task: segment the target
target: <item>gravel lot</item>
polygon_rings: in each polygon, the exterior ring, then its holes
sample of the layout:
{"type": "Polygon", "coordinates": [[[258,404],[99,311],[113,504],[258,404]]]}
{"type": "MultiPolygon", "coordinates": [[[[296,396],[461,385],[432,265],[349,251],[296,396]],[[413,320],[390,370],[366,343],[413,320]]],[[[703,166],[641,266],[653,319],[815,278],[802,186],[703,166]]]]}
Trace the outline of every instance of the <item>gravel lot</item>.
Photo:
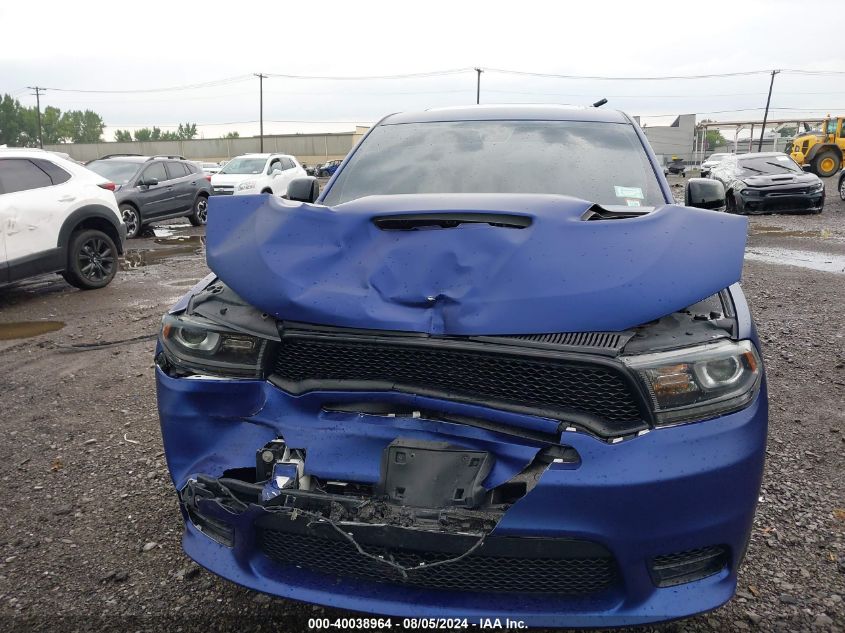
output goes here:
{"type": "MultiPolygon", "coordinates": [[[[275,599],[247,591],[194,566],[180,550],[181,520],[164,461],[157,421],[152,353],[160,315],[205,272],[202,229],[173,223],[156,227],[157,236],[132,241],[124,270],[107,289],[83,294],[51,276],[0,289],[0,345],[3,442],[0,446],[0,630],[288,631],[305,629],[305,618],[328,613],[322,608],[275,599]],[[56,330],[27,338],[12,338],[34,327],[56,330]],[[22,329],[2,324],[26,322],[22,329]]],[[[815,270],[806,266],[844,269],[845,253],[845,208],[828,179],[828,205],[820,216],[768,216],[752,218],[748,252],[759,259],[747,260],[743,282],[760,330],[770,386],[771,424],[766,474],[750,547],[736,598],[723,608],[689,620],[643,629],[649,631],[845,631],[845,315],[845,274],[815,270]]]]}

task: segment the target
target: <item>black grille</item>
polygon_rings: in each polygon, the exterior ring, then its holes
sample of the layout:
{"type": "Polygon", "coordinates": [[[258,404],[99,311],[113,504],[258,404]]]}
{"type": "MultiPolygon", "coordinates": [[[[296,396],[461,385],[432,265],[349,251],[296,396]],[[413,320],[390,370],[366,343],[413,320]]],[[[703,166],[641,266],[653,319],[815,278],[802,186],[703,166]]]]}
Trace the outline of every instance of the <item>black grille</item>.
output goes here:
{"type": "MultiPolygon", "coordinates": [[[[616,564],[610,553],[594,543],[583,543],[594,552],[598,549],[602,554],[585,557],[520,557],[518,544],[522,539],[489,539],[478,550],[458,561],[418,570],[409,570],[405,579],[399,571],[361,555],[350,542],[304,534],[259,528],[257,536],[260,547],[264,554],[279,564],[299,567],[334,577],[361,579],[377,583],[399,584],[454,591],[494,593],[519,593],[581,595],[602,592],[617,582],[616,564]],[[514,541],[512,555],[484,555],[489,546],[501,550],[501,541],[514,541]]],[[[456,557],[460,554],[364,545],[365,552],[391,559],[406,568],[456,557]]],[[[541,548],[545,540],[554,549],[555,539],[529,539],[541,548]]]]}
{"type": "Polygon", "coordinates": [[[700,579],[717,573],[729,563],[729,549],[724,546],[709,546],[655,557],[651,562],[651,573],[656,585],[660,587],[672,586],[700,579]]]}
{"type": "Polygon", "coordinates": [[[283,335],[274,371],[284,388],[300,391],[321,388],[344,388],[344,383],[358,383],[362,389],[369,383],[374,390],[393,389],[455,400],[494,405],[509,404],[516,410],[533,412],[566,420],[573,414],[583,413],[601,421],[603,432],[613,434],[644,426],[636,390],[620,371],[611,366],[598,363],[573,361],[550,355],[516,354],[511,345],[507,352],[489,352],[480,344],[470,349],[431,344],[425,337],[409,337],[410,341],[398,342],[381,339],[362,341],[330,336],[297,336],[283,335]]]}

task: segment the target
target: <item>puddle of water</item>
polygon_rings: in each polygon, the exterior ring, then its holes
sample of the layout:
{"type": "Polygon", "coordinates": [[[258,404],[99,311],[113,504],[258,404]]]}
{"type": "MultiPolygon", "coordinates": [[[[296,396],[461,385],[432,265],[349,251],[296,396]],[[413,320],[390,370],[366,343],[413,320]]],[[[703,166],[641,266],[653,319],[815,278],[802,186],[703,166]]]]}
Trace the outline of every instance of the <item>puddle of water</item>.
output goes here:
{"type": "Polygon", "coordinates": [[[819,271],[841,273],[845,272],[845,256],[827,253],[777,248],[754,247],[746,249],[745,258],[749,260],[782,265],[787,265],[810,269],[819,271]]]}
{"type": "Polygon", "coordinates": [[[171,224],[161,227],[151,227],[147,230],[153,235],[147,235],[154,237],[168,237],[175,234],[175,230],[185,228],[190,228],[193,226],[188,223],[180,223],[178,224],[171,224]]]}
{"type": "Polygon", "coordinates": [[[182,287],[188,288],[193,286],[199,281],[195,279],[187,279],[185,280],[177,280],[165,283],[168,287],[184,288],[182,287]]]}
{"type": "Polygon", "coordinates": [[[195,244],[198,246],[203,246],[206,242],[206,237],[203,235],[194,235],[188,236],[182,235],[180,236],[167,236],[157,237],[153,240],[157,244],[167,245],[172,244],[195,244]]]}
{"type": "Polygon", "coordinates": [[[14,322],[0,323],[0,340],[11,340],[32,337],[51,332],[57,331],[65,327],[65,323],[60,321],[32,321],[30,322],[14,322]]]}
{"type": "Polygon", "coordinates": [[[791,230],[780,227],[752,227],[751,232],[752,235],[770,235],[788,237],[817,238],[829,238],[833,237],[833,233],[829,229],[815,230],[791,230]]]}
{"type": "Polygon", "coordinates": [[[160,263],[168,258],[180,255],[194,254],[202,255],[205,243],[205,236],[196,235],[192,236],[176,236],[155,238],[154,243],[169,247],[158,249],[136,249],[128,250],[120,260],[121,270],[126,271],[160,263]]]}

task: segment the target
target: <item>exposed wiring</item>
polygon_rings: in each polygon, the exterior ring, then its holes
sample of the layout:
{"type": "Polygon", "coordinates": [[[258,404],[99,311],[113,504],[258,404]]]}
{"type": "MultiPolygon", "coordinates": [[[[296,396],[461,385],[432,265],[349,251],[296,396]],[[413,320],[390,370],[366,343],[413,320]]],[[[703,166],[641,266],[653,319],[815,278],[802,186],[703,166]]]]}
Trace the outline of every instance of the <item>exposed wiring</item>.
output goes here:
{"type": "Polygon", "coordinates": [[[482,534],[471,547],[459,555],[448,559],[426,563],[411,567],[404,566],[392,560],[368,552],[359,544],[352,534],[348,533],[333,520],[320,514],[296,508],[288,508],[272,507],[264,509],[273,512],[290,514],[293,521],[300,514],[313,520],[309,527],[315,522],[326,523],[345,539],[354,546],[358,553],[365,557],[390,567],[398,571],[404,580],[408,580],[408,572],[432,568],[438,566],[457,562],[470,555],[482,546],[487,536],[486,532],[482,534]]]}
{"type": "MultiPolygon", "coordinates": [[[[398,571],[404,580],[408,580],[408,572],[432,568],[438,566],[455,563],[469,556],[481,547],[485,541],[488,533],[483,533],[470,548],[459,555],[448,559],[426,563],[411,567],[401,565],[394,560],[385,558],[366,551],[357,541],[354,536],[346,531],[332,519],[321,514],[298,508],[291,508],[280,506],[261,506],[266,512],[290,515],[292,521],[300,515],[310,518],[309,527],[315,522],[327,524],[354,547],[359,554],[398,571]]],[[[241,511],[247,510],[249,505],[240,499],[226,486],[218,480],[216,484],[222,492],[228,496],[241,511]]],[[[365,501],[361,508],[369,502],[365,501]]]]}

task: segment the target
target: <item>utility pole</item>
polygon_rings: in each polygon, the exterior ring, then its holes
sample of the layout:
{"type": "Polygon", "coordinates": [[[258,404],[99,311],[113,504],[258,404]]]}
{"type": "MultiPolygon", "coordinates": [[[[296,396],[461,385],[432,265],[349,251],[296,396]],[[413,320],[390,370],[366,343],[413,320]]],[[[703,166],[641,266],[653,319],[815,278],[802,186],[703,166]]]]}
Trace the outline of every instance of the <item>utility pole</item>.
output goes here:
{"type": "Polygon", "coordinates": [[[263,144],[264,139],[263,122],[263,79],[267,77],[267,76],[261,73],[255,73],[254,75],[258,77],[260,81],[260,152],[264,153],[263,152],[264,147],[263,144]]]}
{"type": "Polygon", "coordinates": [[[38,133],[39,147],[43,149],[43,142],[42,127],[40,105],[40,93],[45,90],[44,88],[35,86],[37,87],[27,87],[30,89],[34,90],[36,98],[37,104],[37,117],[38,133]]]}
{"type": "Polygon", "coordinates": [[[481,68],[477,67],[474,69],[477,73],[477,99],[476,103],[480,105],[480,86],[481,74],[483,71],[481,68]]]}
{"type": "MultiPolygon", "coordinates": [[[[772,70],[771,75],[770,85],[768,93],[767,101],[762,126],[760,139],[758,145],[758,152],[762,151],[763,136],[766,128],[766,124],[769,110],[773,86],[774,79],[776,74],[780,73],[780,70],[772,70]]],[[[753,137],[753,131],[752,133],[752,139],[753,137]]]]}

